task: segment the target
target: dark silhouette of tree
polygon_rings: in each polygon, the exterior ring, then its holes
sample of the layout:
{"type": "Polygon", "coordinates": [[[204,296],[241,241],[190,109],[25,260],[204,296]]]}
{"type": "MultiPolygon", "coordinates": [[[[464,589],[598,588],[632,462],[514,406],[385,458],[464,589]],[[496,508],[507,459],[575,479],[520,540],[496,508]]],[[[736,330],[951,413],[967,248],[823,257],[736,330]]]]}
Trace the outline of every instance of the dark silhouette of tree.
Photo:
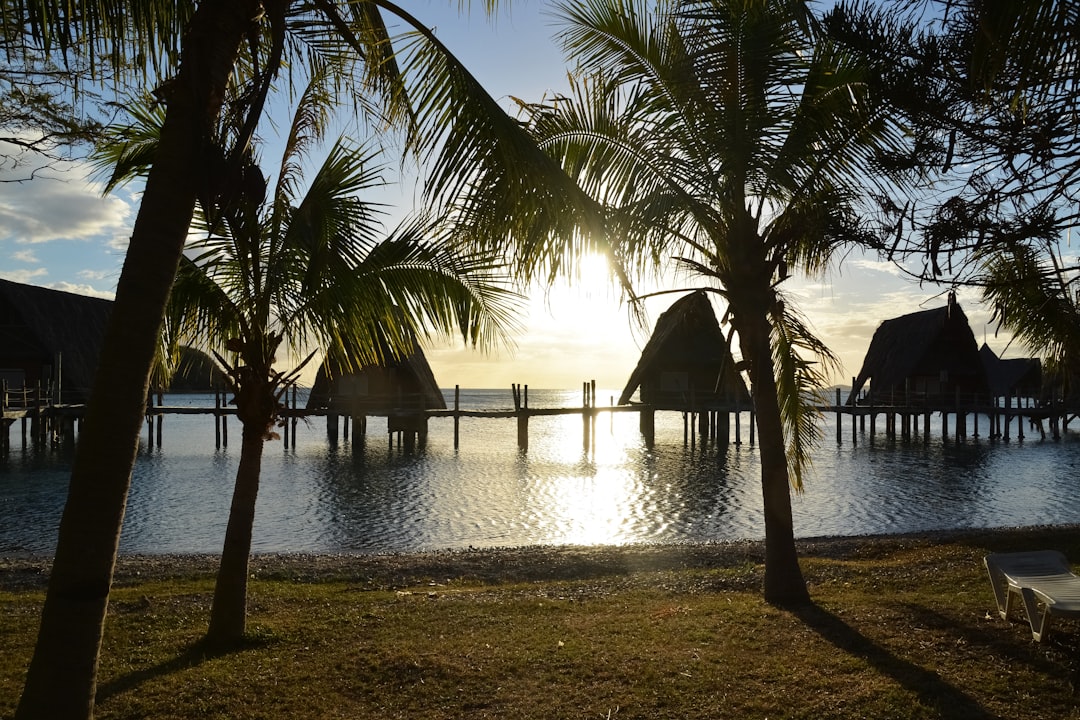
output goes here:
{"type": "Polygon", "coordinates": [[[860,214],[886,176],[881,158],[904,149],[904,135],[877,99],[858,59],[825,36],[807,3],[788,0],[634,3],[597,1],[561,3],[562,39],[571,61],[580,66],[571,95],[523,107],[531,134],[594,201],[577,228],[566,226],[567,212],[555,217],[517,205],[517,214],[499,197],[503,177],[479,173],[460,209],[462,223],[510,228],[503,232],[480,232],[479,238],[509,236],[514,266],[522,273],[553,271],[590,242],[605,248],[627,282],[665,268],[695,287],[705,288],[725,305],[724,320],[734,331],[750,383],[757,417],[766,538],[765,599],[778,604],[804,603],[808,598],[795,547],[790,491],[801,488],[809,451],[818,430],[812,400],[832,356],[801,319],[781,286],[793,272],[819,272],[840,247],[874,240],[861,227],[860,214]],[[603,223],[605,235],[590,235],[589,217],[603,223]]]}

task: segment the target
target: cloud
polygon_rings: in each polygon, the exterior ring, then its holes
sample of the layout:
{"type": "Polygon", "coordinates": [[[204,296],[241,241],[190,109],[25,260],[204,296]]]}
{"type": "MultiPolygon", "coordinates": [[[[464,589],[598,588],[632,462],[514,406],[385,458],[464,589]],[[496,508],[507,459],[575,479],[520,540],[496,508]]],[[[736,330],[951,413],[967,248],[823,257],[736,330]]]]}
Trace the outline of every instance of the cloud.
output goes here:
{"type": "Polygon", "coordinates": [[[51,289],[88,296],[106,299],[113,300],[115,296],[115,292],[98,290],[89,285],[64,282],[59,282],[48,285],[51,289]]]}
{"type": "Polygon", "coordinates": [[[12,252],[10,256],[12,260],[25,263],[35,263],[39,262],[37,257],[34,251],[28,249],[12,252]]]}
{"type": "Polygon", "coordinates": [[[78,277],[91,281],[96,280],[100,280],[114,278],[118,277],[118,271],[114,269],[102,270],[94,270],[84,269],[77,273],[78,277]]]}
{"type": "MultiPolygon", "coordinates": [[[[4,185],[4,192],[0,199],[0,239],[30,244],[41,243],[57,240],[89,240],[103,237],[114,243],[117,236],[125,239],[130,233],[131,206],[125,200],[115,196],[102,197],[102,184],[86,180],[89,168],[85,163],[71,162],[55,168],[48,175],[24,182],[10,182],[4,185]]],[[[0,180],[10,179],[12,170],[0,174],[0,180]]]]}
{"type": "Polygon", "coordinates": [[[0,271],[0,278],[20,283],[31,284],[34,279],[47,275],[48,271],[44,268],[31,268],[33,269],[13,270],[6,270],[0,271]]]}

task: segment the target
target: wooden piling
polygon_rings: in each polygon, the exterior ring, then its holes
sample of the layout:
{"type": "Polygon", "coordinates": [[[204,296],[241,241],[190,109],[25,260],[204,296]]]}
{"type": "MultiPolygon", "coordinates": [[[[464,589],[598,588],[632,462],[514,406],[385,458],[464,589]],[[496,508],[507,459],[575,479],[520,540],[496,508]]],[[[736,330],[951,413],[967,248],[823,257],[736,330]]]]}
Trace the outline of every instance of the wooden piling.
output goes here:
{"type": "Polygon", "coordinates": [[[835,388],[836,428],[836,441],[838,445],[842,444],[842,420],[841,397],[841,391],[839,387],[835,388]]]}
{"type": "Polygon", "coordinates": [[[642,407],[639,413],[639,429],[645,440],[646,447],[652,448],[655,442],[655,412],[652,407],[642,407]]]}
{"type": "Polygon", "coordinates": [[[288,415],[286,414],[281,418],[282,430],[283,450],[289,450],[290,435],[288,419],[288,415]]]}
{"type": "Polygon", "coordinates": [[[291,391],[292,416],[290,422],[293,447],[294,449],[296,445],[296,437],[298,417],[297,412],[297,388],[294,382],[292,386],[291,391]]]}
{"type": "Polygon", "coordinates": [[[979,436],[978,408],[979,408],[978,396],[977,393],[974,397],[973,408],[973,437],[978,438],[979,436]]]}
{"type": "Polygon", "coordinates": [[[582,433],[584,450],[587,451],[591,448],[591,433],[590,410],[592,403],[592,396],[591,387],[588,381],[584,381],[582,388],[583,392],[582,399],[582,417],[583,429],[582,433]]]}
{"type": "Polygon", "coordinates": [[[328,412],[326,417],[327,437],[332,445],[336,445],[339,438],[339,416],[333,412],[328,412]]]}
{"type": "Polygon", "coordinates": [[[1012,398],[1008,394],[1003,397],[1005,403],[1001,413],[1002,436],[1007,442],[1009,439],[1009,423],[1012,422],[1012,398]]]}
{"type": "Polygon", "coordinates": [[[358,447],[362,447],[365,441],[367,432],[367,416],[361,412],[353,416],[352,428],[352,437],[351,441],[354,450],[358,447]]]}
{"type": "Polygon", "coordinates": [[[1016,392],[1016,403],[1018,412],[1017,417],[1017,438],[1021,441],[1025,439],[1024,430],[1024,416],[1022,413],[1022,400],[1017,390],[1016,392]]]}
{"type": "Polygon", "coordinates": [[[453,427],[453,446],[456,451],[459,448],[460,434],[460,389],[459,385],[455,385],[454,392],[454,404],[453,427]]]}
{"type": "Polygon", "coordinates": [[[512,390],[515,412],[517,416],[517,432],[518,446],[520,451],[527,451],[528,447],[528,435],[529,417],[527,409],[527,386],[513,384],[512,390]]]}
{"type": "Polygon", "coordinates": [[[734,415],[735,429],[735,446],[741,445],[741,409],[738,400],[736,400],[736,407],[734,415]]]}

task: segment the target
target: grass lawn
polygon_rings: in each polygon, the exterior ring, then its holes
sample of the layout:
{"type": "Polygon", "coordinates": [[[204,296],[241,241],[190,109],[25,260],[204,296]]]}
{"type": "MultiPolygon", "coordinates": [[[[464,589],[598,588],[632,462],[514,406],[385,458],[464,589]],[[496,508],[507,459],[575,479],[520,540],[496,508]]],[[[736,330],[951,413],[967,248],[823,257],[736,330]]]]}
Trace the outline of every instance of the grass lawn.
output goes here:
{"type": "MultiPolygon", "coordinates": [[[[986,552],[1054,547],[1080,560],[1080,529],[1064,528],[804,542],[799,545],[815,605],[792,611],[769,606],[760,599],[761,547],[755,544],[620,548],[547,548],[385,557],[257,557],[249,596],[250,642],[232,652],[208,657],[200,648],[213,590],[213,558],[124,559],[118,571],[102,653],[97,718],[770,718],[1080,718],[1080,622],[1061,621],[1044,644],[1035,644],[1025,622],[998,619],[981,559],[986,552]]],[[[0,560],[0,717],[12,716],[33,646],[43,595],[43,564],[0,560]]]]}

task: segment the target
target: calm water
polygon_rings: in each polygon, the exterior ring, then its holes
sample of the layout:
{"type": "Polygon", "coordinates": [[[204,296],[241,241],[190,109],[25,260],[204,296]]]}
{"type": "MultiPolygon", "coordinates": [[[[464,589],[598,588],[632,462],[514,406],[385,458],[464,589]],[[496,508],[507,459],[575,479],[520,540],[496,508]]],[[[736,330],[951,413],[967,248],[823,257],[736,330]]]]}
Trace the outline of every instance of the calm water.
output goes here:
{"type": "MultiPolygon", "coordinates": [[[[748,416],[744,415],[741,445],[685,447],[681,414],[657,413],[655,447],[643,446],[634,412],[599,417],[593,448],[584,451],[580,416],[532,418],[528,453],[516,448],[516,422],[511,419],[462,419],[459,450],[453,448],[453,420],[432,419],[427,447],[410,453],[389,446],[383,419],[372,419],[364,446],[327,442],[324,419],[301,423],[295,449],[269,442],[265,453],[254,540],[255,552],[371,552],[542,544],[609,544],[754,539],[763,537],[757,448],[748,444],[748,416]]],[[[1080,523],[1080,436],[1074,428],[1062,441],[1042,440],[1029,432],[1027,440],[1006,442],[989,442],[985,417],[980,420],[981,438],[944,442],[937,423],[928,444],[862,436],[856,446],[845,426],[843,444],[837,446],[834,421],[829,416],[804,493],[793,498],[797,536],[897,533],[937,529],[1080,523]]],[[[170,416],[166,417],[163,448],[140,448],[120,550],[127,553],[218,552],[223,539],[239,450],[239,424],[230,421],[230,447],[214,451],[214,426],[210,417],[170,416]]],[[[18,426],[12,429],[12,452],[0,461],[0,554],[51,553],[66,492],[71,457],[58,450],[22,451],[18,426]]],[[[510,391],[462,391],[462,409],[510,408],[510,391]]],[[[531,408],[581,405],[580,392],[530,391],[531,408]]],[[[212,396],[173,396],[165,404],[213,405],[212,396]]],[[[616,392],[599,391],[604,400],[616,392]]]]}

